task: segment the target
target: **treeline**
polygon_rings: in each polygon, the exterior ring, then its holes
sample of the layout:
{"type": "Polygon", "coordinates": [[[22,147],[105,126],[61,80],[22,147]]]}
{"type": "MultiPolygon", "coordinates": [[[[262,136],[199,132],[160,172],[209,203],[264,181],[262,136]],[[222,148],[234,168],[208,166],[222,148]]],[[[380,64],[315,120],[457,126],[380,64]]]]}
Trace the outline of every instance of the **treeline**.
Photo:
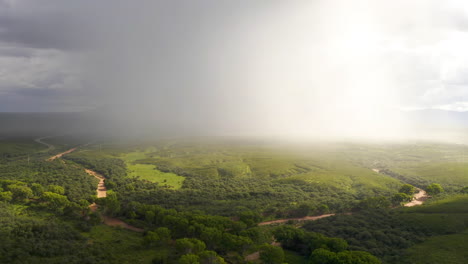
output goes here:
{"type": "Polygon", "coordinates": [[[83,168],[67,165],[58,160],[51,162],[40,160],[29,161],[29,164],[22,161],[18,162],[10,162],[0,166],[0,179],[21,181],[29,184],[36,183],[44,186],[53,185],[57,185],[62,187],[66,190],[64,194],[72,201],[78,201],[82,199],[91,199],[90,197],[95,195],[97,180],[91,177],[84,172],[83,168]]]}
{"type": "Polygon", "coordinates": [[[411,177],[405,176],[390,170],[391,169],[385,168],[378,171],[381,173],[391,177],[402,181],[422,189],[431,183],[429,181],[420,177],[413,176],[411,177]]]}
{"type": "Polygon", "coordinates": [[[372,264],[377,264],[382,262],[379,259],[369,253],[364,251],[348,250],[348,244],[344,239],[338,238],[333,238],[314,232],[310,232],[290,226],[286,225],[276,228],[273,233],[277,241],[280,242],[283,248],[298,252],[300,255],[309,256],[309,263],[314,264],[345,264],[349,263],[372,264]]]}

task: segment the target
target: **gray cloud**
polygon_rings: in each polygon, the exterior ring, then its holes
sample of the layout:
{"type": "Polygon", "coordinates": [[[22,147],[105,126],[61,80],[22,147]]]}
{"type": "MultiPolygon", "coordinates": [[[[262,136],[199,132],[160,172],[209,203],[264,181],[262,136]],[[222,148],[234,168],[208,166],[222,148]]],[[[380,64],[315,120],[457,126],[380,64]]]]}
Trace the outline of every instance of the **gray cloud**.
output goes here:
{"type": "Polygon", "coordinates": [[[225,0],[123,1],[2,0],[0,4],[0,70],[0,110],[51,111],[87,110],[93,108],[109,115],[108,120],[125,123],[129,120],[153,126],[169,125],[180,128],[203,130],[214,133],[331,134],[337,133],[364,134],[393,130],[384,123],[398,119],[398,108],[431,108],[453,104],[462,105],[468,98],[465,60],[468,56],[463,44],[468,44],[465,27],[468,16],[466,5],[461,1],[352,1],[229,1],[225,0]]]}

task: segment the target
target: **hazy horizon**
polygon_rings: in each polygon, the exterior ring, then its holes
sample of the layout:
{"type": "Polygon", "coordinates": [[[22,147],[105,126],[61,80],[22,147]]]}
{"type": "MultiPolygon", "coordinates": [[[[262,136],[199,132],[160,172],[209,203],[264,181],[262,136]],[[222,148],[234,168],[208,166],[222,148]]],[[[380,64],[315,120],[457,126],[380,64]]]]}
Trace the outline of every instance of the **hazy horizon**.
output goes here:
{"type": "MultiPolygon", "coordinates": [[[[102,132],[138,135],[160,131],[171,134],[267,137],[294,140],[332,139],[379,140],[428,139],[463,142],[467,119],[461,116],[468,111],[468,67],[465,62],[468,57],[468,4],[462,1],[343,1],[229,1],[225,0],[171,1],[82,1],[70,3],[57,0],[0,0],[0,112],[33,112],[84,113],[91,116],[92,122],[77,118],[76,130],[93,123],[102,132]]],[[[76,127],[64,119],[55,126],[76,127]]]]}

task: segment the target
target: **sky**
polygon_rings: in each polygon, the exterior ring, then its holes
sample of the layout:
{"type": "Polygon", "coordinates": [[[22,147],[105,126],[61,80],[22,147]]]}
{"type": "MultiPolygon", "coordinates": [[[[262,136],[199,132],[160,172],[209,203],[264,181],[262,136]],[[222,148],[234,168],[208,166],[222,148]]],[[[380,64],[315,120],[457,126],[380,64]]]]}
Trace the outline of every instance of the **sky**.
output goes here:
{"type": "Polygon", "coordinates": [[[116,122],[164,124],[191,129],[209,129],[222,133],[297,135],[342,135],[395,134],[409,128],[404,113],[424,109],[436,109],[461,112],[468,111],[468,3],[462,0],[433,0],[397,1],[363,0],[284,1],[276,0],[198,0],[136,1],[110,0],[93,1],[33,0],[0,0],[0,112],[99,112],[116,122]]]}

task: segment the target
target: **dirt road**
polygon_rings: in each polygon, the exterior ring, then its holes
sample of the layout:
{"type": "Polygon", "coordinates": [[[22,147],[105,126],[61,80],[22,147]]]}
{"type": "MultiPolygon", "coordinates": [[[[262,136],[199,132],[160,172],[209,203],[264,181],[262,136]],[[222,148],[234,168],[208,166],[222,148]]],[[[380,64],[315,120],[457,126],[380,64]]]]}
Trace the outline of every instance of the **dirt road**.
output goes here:
{"type": "Polygon", "coordinates": [[[308,216],[300,218],[295,218],[281,219],[263,222],[262,222],[257,225],[261,226],[265,225],[278,224],[285,223],[289,221],[312,221],[328,217],[335,215],[336,214],[322,214],[324,215],[314,216],[308,216]]]}
{"type": "Polygon", "coordinates": [[[35,139],[34,141],[40,144],[45,145],[48,149],[41,151],[42,152],[50,151],[56,148],[52,145],[41,140],[43,140],[48,138],[52,138],[54,136],[45,136],[47,137],[43,137],[35,139]]]}
{"type": "Polygon", "coordinates": [[[70,149],[64,152],[58,154],[49,158],[48,161],[52,161],[56,159],[60,158],[64,155],[68,154],[76,150],[78,148],[73,148],[71,149],[70,149]]]}
{"type": "MultiPolygon", "coordinates": [[[[128,224],[119,219],[103,215],[103,220],[105,225],[116,227],[121,227],[132,231],[139,232],[144,232],[144,230],[140,228],[135,227],[128,224]]],[[[90,169],[84,168],[85,172],[90,175],[100,180],[97,186],[96,192],[98,198],[102,198],[107,197],[107,189],[105,185],[105,177],[102,175],[90,169]]],[[[73,148],[58,154],[48,159],[48,161],[52,161],[72,152],[78,148],[73,148]]],[[[94,212],[98,209],[98,206],[95,202],[89,206],[90,210],[94,212]]]]}
{"type": "Polygon", "coordinates": [[[417,188],[417,189],[419,192],[413,195],[413,199],[412,201],[405,204],[403,205],[406,207],[411,207],[421,205],[429,198],[428,194],[424,190],[417,188]]]}
{"type": "Polygon", "coordinates": [[[107,190],[104,182],[105,178],[100,174],[96,172],[89,169],[85,169],[85,172],[92,176],[93,176],[98,179],[99,179],[99,182],[96,190],[98,199],[99,198],[102,198],[107,196],[107,190]]]}
{"type": "MultiPolygon", "coordinates": [[[[428,194],[423,190],[419,188],[415,188],[418,192],[413,195],[413,197],[412,201],[409,202],[403,205],[406,207],[411,207],[421,205],[429,198],[428,194]]],[[[380,169],[378,169],[374,168],[373,171],[377,173],[380,173],[380,169]]],[[[384,173],[383,175],[385,175],[384,173]]]]}

